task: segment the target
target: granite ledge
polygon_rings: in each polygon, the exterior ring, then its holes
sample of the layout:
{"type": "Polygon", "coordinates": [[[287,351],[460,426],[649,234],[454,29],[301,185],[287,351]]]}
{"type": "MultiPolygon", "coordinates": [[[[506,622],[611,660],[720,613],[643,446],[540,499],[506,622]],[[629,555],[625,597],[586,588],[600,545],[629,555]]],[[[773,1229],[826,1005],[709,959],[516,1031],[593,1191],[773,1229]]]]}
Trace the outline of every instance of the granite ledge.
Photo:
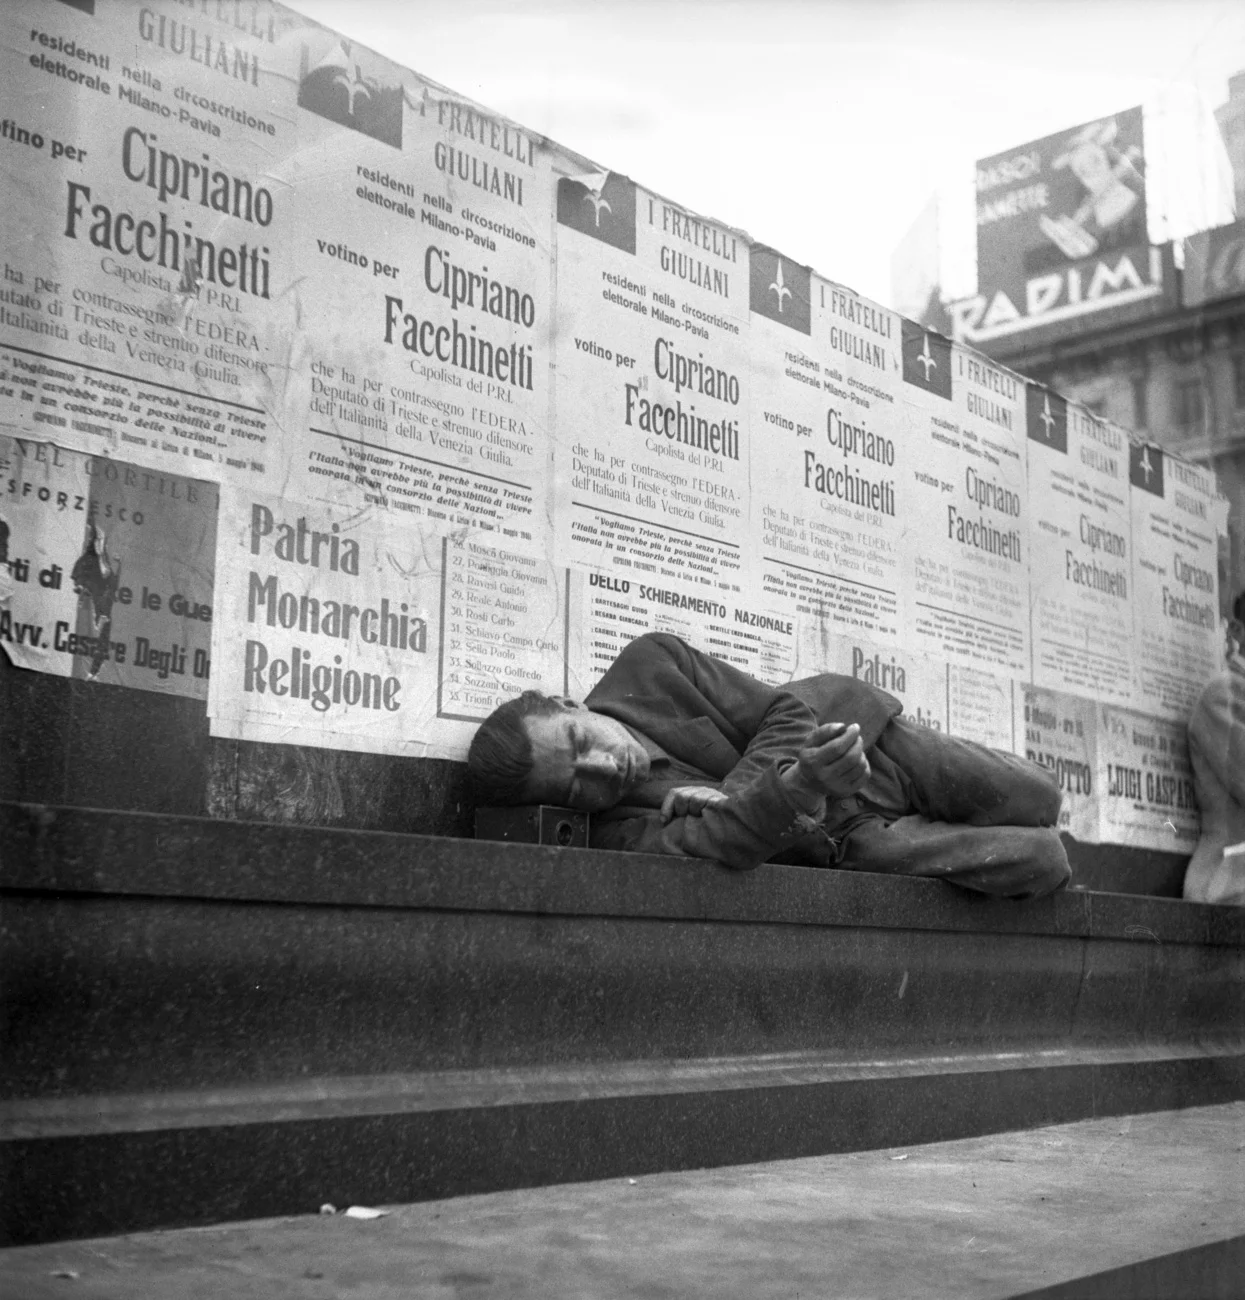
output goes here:
{"type": "Polygon", "coordinates": [[[228,902],[607,916],[821,926],[1045,935],[1069,938],[1230,946],[1245,946],[1245,909],[1072,889],[1050,898],[1026,902],[987,899],[935,881],[856,872],[769,865],[741,874],[712,863],[666,857],[441,837],[217,820],[196,817],[0,802],[0,890],[9,892],[182,898],[228,902]]]}

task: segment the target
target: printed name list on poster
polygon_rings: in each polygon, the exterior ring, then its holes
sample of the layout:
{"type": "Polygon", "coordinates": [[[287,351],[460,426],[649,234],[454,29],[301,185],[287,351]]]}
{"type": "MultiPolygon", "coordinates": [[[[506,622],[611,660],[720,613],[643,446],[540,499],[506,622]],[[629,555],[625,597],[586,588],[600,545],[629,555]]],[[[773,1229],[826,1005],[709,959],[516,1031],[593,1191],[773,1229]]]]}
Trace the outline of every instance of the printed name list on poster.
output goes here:
{"type": "Polygon", "coordinates": [[[910,472],[912,508],[902,530],[904,578],[910,587],[902,603],[907,612],[907,634],[919,649],[948,661],[1018,678],[1029,672],[1029,624],[1023,382],[1015,375],[907,320],[902,322],[906,414],[915,467],[910,472]]]}
{"type": "Polygon", "coordinates": [[[1186,720],[1203,685],[1221,667],[1217,577],[1217,534],[1221,505],[1210,473],[1165,455],[1159,447],[1130,443],[1129,461],[1136,638],[1132,649],[1136,681],[1134,705],[1146,712],[1186,720]]]}
{"type": "Polygon", "coordinates": [[[399,527],[339,503],[292,504],[280,498],[226,488],[222,503],[209,712],[212,734],[235,738],[411,756],[464,757],[475,723],[527,685],[560,690],[564,677],[564,637],[558,579],[546,564],[498,550],[488,534],[461,534],[450,539],[427,527],[399,527]]]}
{"type": "Polygon", "coordinates": [[[715,595],[689,583],[662,580],[655,582],[595,570],[571,573],[569,589],[569,693],[577,698],[591,689],[630,641],[648,632],[667,632],[773,686],[793,679],[795,627],[792,619],[771,615],[759,615],[741,598],[715,595]]]}
{"type": "Polygon", "coordinates": [[[801,650],[797,673],[820,671],[827,666],[815,648],[825,638],[839,635],[886,645],[896,645],[900,633],[898,519],[902,511],[901,493],[913,466],[895,397],[900,386],[899,317],[761,246],[751,249],[751,358],[753,370],[753,428],[760,443],[753,456],[753,526],[758,555],[760,601],[799,623],[801,650]]]}
{"type": "Polygon", "coordinates": [[[1128,439],[1122,431],[1039,385],[1026,384],[1031,630],[1033,664],[1030,679],[1038,687],[1126,705],[1133,700],[1132,644],[1133,628],[1131,519],[1129,506],[1128,439]]]}
{"type": "Polygon", "coordinates": [[[749,558],[746,554],[751,451],[748,421],[748,246],[737,233],[689,214],[614,173],[574,172],[575,162],[566,158],[557,191],[557,552],[573,565],[658,583],[674,578],[724,598],[746,592],[749,558]]]}
{"type": "Polygon", "coordinates": [[[446,532],[468,526],[528,550],[547,548],[549,523],[552,170],[547,149],[537,137],[310,23],[286,43],[290,83],[297,87],[298,149],[278,166],[294,219],[289,252],[303,276],[289,291],[299,325],[290,359],[292,378],[284,411],[288,478],[302,498],[350,502],[380,517],[446,532]]]}
{"type": "Polygon", "coordinates": [[[501,549],[492,535],[459,533],[442,539],[441,633],[438,666],[438,718],[479,723],[501,704],[529,688],[552,694],[568,694],[567,570],[553,567],[542,558],[501,549]]]}
{"type": "Polygon", "coordinates": [[[293,16],[275,7],[142,5],[78,6],[17,1],[0,12],[0,73],[6,92],[2,161],[6,198],[0,317],[0,425],[82,451],[118,456],[176,473],[260,483],[270,475],[278,437],[272,414],[285,384],[285,337],[292,332],[282,296],[302,269],[292,264],[285,188],[273,179],[272,163],[295,148],[293,113],[281,105],[278,50],[293,16]]]}
{"type": "Polygon", "coordinates": [[[217,507],[217,485],[28,439],[0,435],[0,646],[16,666],[57,675],[201,699],[208,695],[217,507]]]}
{"type": "Polygon", "coordinates": [[[1099,704],[1097,730],[1100,839],[1104,842],[1190,854],[1201,830],[1184,723],[1099,704]]]}

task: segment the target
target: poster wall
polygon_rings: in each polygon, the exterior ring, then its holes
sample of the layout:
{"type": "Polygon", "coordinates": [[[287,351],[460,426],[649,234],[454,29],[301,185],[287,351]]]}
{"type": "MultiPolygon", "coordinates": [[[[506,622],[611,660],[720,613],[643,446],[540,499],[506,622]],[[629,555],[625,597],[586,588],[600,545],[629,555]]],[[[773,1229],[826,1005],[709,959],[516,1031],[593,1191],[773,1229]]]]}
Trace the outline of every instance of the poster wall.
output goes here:
{"type": "Polygon", "coordinates": [[[1066,796],[1062,826],[1077,838],[1181,849],[1197,829],[1180,734],[1195,695],[1220,662],[1215,553],[1221,513],[1213,479],[991,362],[963,342],[1091,314],[1158,294],[1160,260],[1145,241],[1144,139],[1133,109],[979,164],[980,300],[959,307],[954,343],[739,232],[581,157],[268,0],[226,5],[14,2],[0,12],[4,131],[0,162],[11,214],[0,243],[0,645],[19,668],[206,699],[212,733],[239,739],[461,760],[477,723],[523,688],[584,695],[633,636],[668,630],[772,684],[830,670],[891,690],[914,722],[1032,757],[1055,772],[1066,796]]]}

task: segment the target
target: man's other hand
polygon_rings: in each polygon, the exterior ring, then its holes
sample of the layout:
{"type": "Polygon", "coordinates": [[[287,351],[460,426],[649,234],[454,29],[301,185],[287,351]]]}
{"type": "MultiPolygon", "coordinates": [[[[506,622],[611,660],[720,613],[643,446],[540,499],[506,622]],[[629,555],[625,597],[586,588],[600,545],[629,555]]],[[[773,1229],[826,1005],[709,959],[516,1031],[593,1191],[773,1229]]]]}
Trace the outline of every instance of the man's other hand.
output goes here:
{"type": "Polygon", "coordinates": [[[833,800],[845,798],[859,791],[866,783],[871,773],[860,736],[860,725],[832,722],[818,726],[808,736],[797,757],[797,761],[784,771],[783,779],[796,799],[823,796],[833,800]]]}
{"type": "Polygon", "coordinates": [[[660,812],[661,821],[664,825],[677,816],[697,816],[706,808],[727,802],[728,796],[716,788],[705,786],[685,786],[672,789],[664,797],[660,812]]]}

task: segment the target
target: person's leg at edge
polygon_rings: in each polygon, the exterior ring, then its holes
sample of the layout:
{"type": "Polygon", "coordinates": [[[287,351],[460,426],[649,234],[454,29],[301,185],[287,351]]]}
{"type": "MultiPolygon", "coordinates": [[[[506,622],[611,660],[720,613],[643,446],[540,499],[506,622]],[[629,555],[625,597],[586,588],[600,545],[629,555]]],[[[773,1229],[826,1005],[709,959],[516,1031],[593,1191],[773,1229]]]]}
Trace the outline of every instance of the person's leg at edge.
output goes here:
{"type": "Polygon", "coordinates": [[[880,818],[869,818],[848,833],[839,865],[843,868],[941,879],[979,893],[1019,899],[1040,897],[1064,887],[1072,875],[1059,833],[1052,828],[1008,826],[975,826],[930,820],[918,814],[902,817],[889,824],[880,818]]]}
{"type": "Polygon", "coordinates": [[[904,776],[911,808],[931,820],[975,826],[1053,827],[1057,822],[1062,796],[1056,776],[1048,770],[1028,760],[963,739],[951,737],[898,716],[891,721],[875,745],[904,776]]]}

